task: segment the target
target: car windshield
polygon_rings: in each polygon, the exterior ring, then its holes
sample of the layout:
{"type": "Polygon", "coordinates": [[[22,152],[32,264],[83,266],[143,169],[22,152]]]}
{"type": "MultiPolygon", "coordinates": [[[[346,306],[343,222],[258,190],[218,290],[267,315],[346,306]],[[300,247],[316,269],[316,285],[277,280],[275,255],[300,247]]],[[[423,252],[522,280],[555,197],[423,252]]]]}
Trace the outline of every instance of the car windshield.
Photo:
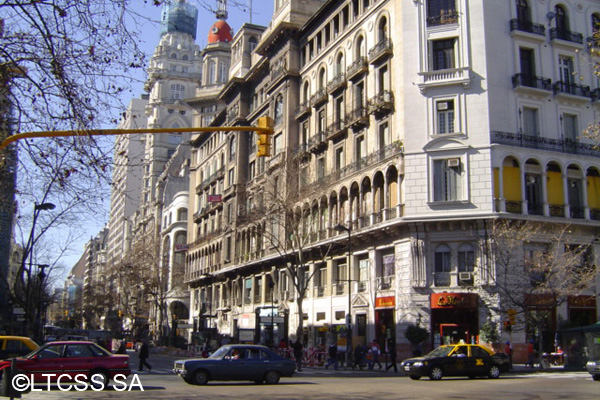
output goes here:
{"type": "Polygon", "coordinates": [[[221,359],[229,352],[230,348],[226,346],[223,346],[218,349],[207,358],[214,359],[221,359]]]}
{"type": "Polygon", "coordinates": [[[448,355],[454,348],[453,346],[442,346],[433,350],[425,356],[428,357],[444,357],[448,355]]]}

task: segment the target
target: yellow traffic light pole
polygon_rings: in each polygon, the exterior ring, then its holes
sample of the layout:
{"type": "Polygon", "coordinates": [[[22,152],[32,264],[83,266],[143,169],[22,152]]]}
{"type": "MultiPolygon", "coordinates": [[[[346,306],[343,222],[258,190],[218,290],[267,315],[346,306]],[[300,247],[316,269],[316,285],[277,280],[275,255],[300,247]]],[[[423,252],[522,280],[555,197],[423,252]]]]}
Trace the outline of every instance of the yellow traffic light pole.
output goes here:
{"type": "MultiPolygon", "coordinates": [[[[70,137],[79,136],[84,137],[90,135],[98,135],[102,136],[111,135],[138,134],[165,133],[175,133],[214,132],[225,131],[229,132],[242,131],[253,131],[260,135],[259,139],[264,136],[268,136],[270,141],[270,137],[273,133],[273,120],[269,117],[260,117],[258,120],[258,126],[230,126],[212,127],[168,128],[142,129],[101,129],[79,130],[49,131],[27,132],[17,134],[9,136],[0,143],[0,148],[4,148],[12,143],[22,139],[46,137],[70,137]]],[[[270,147],[267,152],[270,154],[270,147]]]]}

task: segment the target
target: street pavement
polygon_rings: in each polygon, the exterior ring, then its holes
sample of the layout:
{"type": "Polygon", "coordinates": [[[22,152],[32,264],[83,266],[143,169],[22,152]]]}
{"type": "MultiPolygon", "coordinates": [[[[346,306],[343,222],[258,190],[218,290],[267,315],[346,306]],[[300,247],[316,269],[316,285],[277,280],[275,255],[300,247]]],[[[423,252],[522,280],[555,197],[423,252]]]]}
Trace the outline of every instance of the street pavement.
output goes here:
{"type": "Polygon", "coordinates": [[[499,379],[446,378],[440,381],[431,381],[425,378],[418,381],[413,381],[401,373],[365,370],[357,371],[341,368],[336,371],[322,367],[306,367],[291,378],[282,378],[278,385],[259,385],[249,382],[212,382],[204,386],[189,385],[171,372],[174,360],[188,357],[166,354],[152,354],[149,360],[153,370],[139,372],[137,354],[132,352],[130,356],[132,363],[132,375],[128,380],[126,390],[118,391],[125,387],[113,384],[110,389],[98,392],[89,389],[82,392],[74,390],[64,392],[54,388],[24,395],[26,400],[88,400],[129,399],[152,400],[204,399],[219,400],[235,399],[252,400],[306,400],[342,399],[346,400],[425,399],[459,399],[506,400],[537,399],[560,400],[565,399],[586,400],[599,398],[600,382],[594,382],[586,371],[566,371],[561,368],[552,368],[545,370],[527,368],[522,365],[516,365],[513,371],[502,375],[499,379]]]}

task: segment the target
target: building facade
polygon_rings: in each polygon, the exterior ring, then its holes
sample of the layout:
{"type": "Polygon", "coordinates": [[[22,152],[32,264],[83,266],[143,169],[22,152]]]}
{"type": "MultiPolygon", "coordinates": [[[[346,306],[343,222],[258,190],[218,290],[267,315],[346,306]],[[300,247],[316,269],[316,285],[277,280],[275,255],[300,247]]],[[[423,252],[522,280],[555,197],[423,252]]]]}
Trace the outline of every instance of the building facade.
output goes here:
{"type": "MultiPolygon", "coordinates": [[[[273,21],[253,47],[254,27],[242,28],[232,40],[232,49],[242,49],[247,67],[234,72],[217,97],[227,107],[210,122],[214,125],[256,125],[258,117],[271,116],[275,124],[270,158],[256,157],[256,136],[221,133],[196,137],[191,154],[189,242],[185,278],[190,287],[190,324],[219,338],[266,343],[297,338],[296,327],[303,326],[299,339],[312,348],[335,342],[342,348],[376,340],[382,345],[391,339],[403,356],[412,350],[403,333],[410,324],[422,325],[430,331],[429,345],[458,340],[475,341],[486,322],[493,324],[501,338],[523,344],[531,338],[544,343],[565,323],[578,324],[598,320],[598,303],[592,292],[575,293],[553,309],[553,322],[541,333],[530,330],[525,320],[510,334],[501,328],[508,315],[501,295],[498,260],[491,248],[492,227],[498,219],[535,222],[554,232],[569,226],[570,234],[558,247],[590,244],[599,234],[600,154],[581,132],[598,117],[598,80],[593,71],[594,58],[587,45],[600,15],[600,6],[594,1],[417,1],[365,0],[300,1],[276,2],[273,21]],[[283,225],[274,219],[273,205],[280,201],[299,224],[293,233],[293,222],[283,225]],[[299,263],[289,261],[298,250],[303,254],[299,263]]],[[[599,251],[597,242],[592,242],[588,262],[597,264],[599,251]]],[[[549,243],[550,235],[529,238],[535,246],[549,243]]],[[[519,253],[522,260],[535,251],[526,247],[519,253]]],[[[543,301],[530,305],[549,308],[543,301]]]]}

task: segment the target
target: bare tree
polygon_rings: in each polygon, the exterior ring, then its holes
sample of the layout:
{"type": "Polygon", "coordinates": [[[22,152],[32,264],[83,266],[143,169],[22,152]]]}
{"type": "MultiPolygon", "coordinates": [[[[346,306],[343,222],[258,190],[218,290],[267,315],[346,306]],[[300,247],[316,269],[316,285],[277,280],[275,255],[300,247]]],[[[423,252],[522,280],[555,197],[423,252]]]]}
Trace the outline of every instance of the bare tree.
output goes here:
{"type": "Polygon", "coordinates": [[[595,283],[597,272],[591,260],[591,238],[598,236],[598,231],[583,233],[568,225],[559,228],[554,224],[550,225],[536,222],[499,219],[492,224],[490,235],[490,241],[495,263],[495,274],[490,274],[498,291],[502,311],[507,315],[513,315],[517,323],[510,329],[529,329],[529,335],[537,335],[541,353],[543,339],[540,337],[553,315],[552,310],[564,303],[569,295],[589,294],[595,283]]]}

